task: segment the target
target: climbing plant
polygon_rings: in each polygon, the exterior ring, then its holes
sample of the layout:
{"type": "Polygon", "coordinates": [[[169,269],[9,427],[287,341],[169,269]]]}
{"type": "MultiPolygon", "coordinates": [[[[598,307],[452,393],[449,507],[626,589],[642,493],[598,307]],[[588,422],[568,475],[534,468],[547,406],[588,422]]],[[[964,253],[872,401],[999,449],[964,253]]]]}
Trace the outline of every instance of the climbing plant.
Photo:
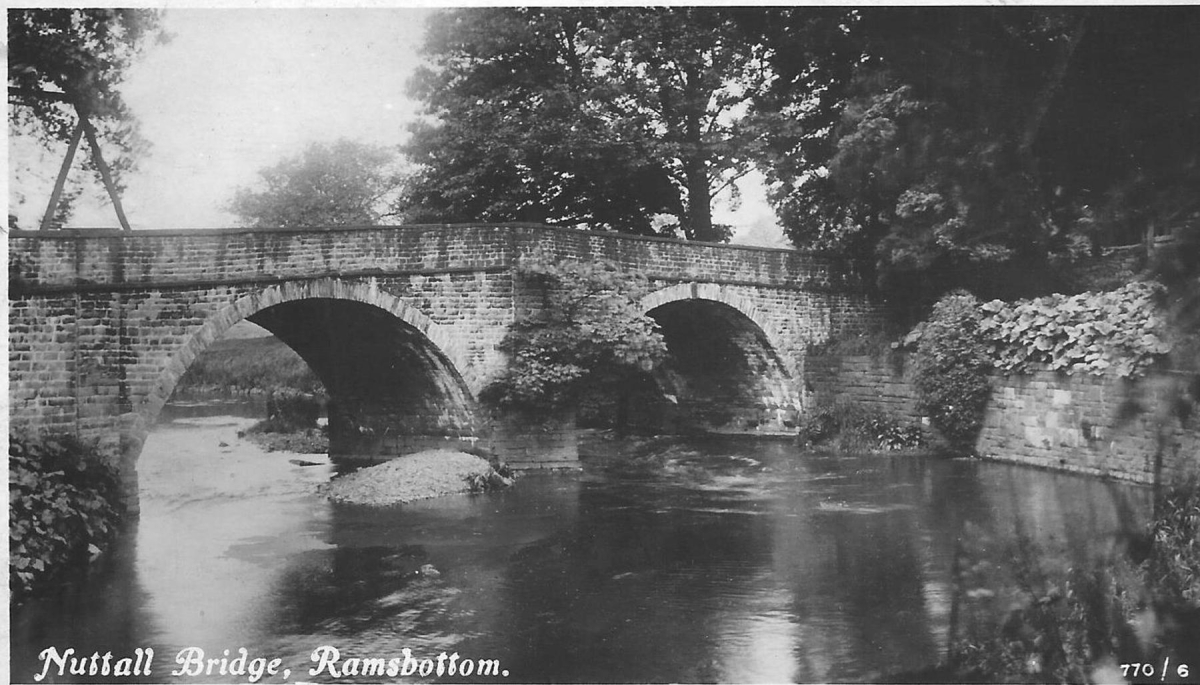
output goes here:
{"type": "Polygon", "coordinates": [[[611,261],[599,260],[583,262],[554,260],[540,253],[523,260],[516,274],[522,285],[534,292],[539,301],[533,302],[529,312],[511,324],[499,347],[508,355],[508,365],[487,384],[479,397],[493,408],[543,416],[556,414],[576,407],[582,392],[627,383],[636,375],[650,372],[665,358],[666,344],[654,321],[641,312],[637,303],[649,288],[645,277],[625,271],[611,261]]]}
{"type": "Polygon", "coordinates": [[[979,329],[998,370],[1011,373],[1026,371],[1031,364],[1043,365],[1055,371],[1134,377],[1142,374],[1158,358],[1170,351],[1166,328],[1166,318],[1155,302],[1164,293],[1161,285],[1151,282],[1134,282],[1112,292],[1088,292],[1071,296],[1057,294],[1039,298],[1008,303],[996,300],[983,304],[982,309],[988,315],[981,319],[979,329]]]}

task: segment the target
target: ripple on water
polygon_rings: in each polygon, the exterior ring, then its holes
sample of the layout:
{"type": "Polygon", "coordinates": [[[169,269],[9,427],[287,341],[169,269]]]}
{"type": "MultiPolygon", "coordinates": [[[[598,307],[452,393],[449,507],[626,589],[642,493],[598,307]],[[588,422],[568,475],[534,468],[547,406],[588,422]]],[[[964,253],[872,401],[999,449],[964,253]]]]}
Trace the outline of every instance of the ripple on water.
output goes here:
{"type": "Polygon", "coordinates": [[[298,455],[266,453],[235,435],[252,421],[210,417],[165,424],[151,432],[140,465],[143,509],[131,562],[83,590],[93,603],[14,620],[13,651],[35,655],[39,645],[69,643],[91,654],[83,635],[115,640],[99,651],[149,644],[169,656],[172,646],[199,644],[211,652],[235,644],[285,660],[294,679],[305,674],[313,648],[328,643],[349,656],[437,655],[441,651],[501,659],[517,682],[752,682],[886,680],[888,675],[936,662],[947,633],[955,531],[946,521],[965,520],[1002,542],[1018,525],[1093,544],[1118,517],[1119,486],[1089,487],[1079,479],[953,463],[803,455],[790,445],[754,440],[662,445],[636,459],[589,464],[581,475],[526,475],[507,493],[445,498],[383,511],[335,507],[312,493],[333,469],[289,464],[298,455]]]}

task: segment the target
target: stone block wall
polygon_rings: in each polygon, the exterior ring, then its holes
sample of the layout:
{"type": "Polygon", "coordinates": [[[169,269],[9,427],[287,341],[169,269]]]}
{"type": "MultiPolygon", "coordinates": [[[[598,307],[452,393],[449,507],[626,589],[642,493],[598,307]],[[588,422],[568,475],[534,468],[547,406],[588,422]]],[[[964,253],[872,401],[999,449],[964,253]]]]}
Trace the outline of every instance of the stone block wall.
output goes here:
{"type": "Polygon", "coordinates": [[[913,363],[908,355],[895,353],[872,355],[810,355],[806,361],[806,388],[810,394],[811,405],[819,406],[828,403],[848,402],[871,410],[889,414],[905,421],[915,422],[920,420],[915,387],[912,382],[913,363]]]}
{"type": "MultiPolygon", "coordinates": [[[[1133,402],[1145,410],[1160,405],[1166,392],[1161,379],[1149,379],[1136,383],[1113,377],[1067,376],[1040,369],[1028,374],[992,377],[992,393],[975,450],[984,458],[1143,483],[1153,482],[1158,435],[1153,419],[1146,410],[1126,420],[1120,418],[1127,403],[1133,402]]],[[[829,402],[846,402],[914,421],[920,420],[913,378],[914,363],[908,354],[883,354],[879,355],[811,355],[806,361],[806,384],[811,406],[829,402]]],[[[1166,479],[1200,468],[1200,430],[1184,428],[1175,420],[1166,427],[1162,475],[1166,479]]]]}
{"type": "Polygon", "coordinates": [[[491,429],[483,445],[500,461],[517,470],[579,468],[578,434],[573,413],[557,417],[548,417],[541,425],[533,425],[508,417],[493,421],[491,429]]]}
{"type": "MultiPolygon", "coordinates": [[[[1160,401],[1165,390],[1155,379],[1134,383],[1119,378],[1086,376],[1065,376],[1041,370],[1017,376],[993,378],[993,393],[976,448],[979,453],[990,458],[1074,472],[1146,483],[1153,482],[1158,435],[1153,418],[1144,412],[1124,421],[1120,419],[1126,402],[1135,402],[1143,408],[1152,408],[1160,401]]],[[[1186,430],[1175,421],[1166,427],[1163,460],[1163,478],[1200,468],[1200,430],[1186,430]]]]}

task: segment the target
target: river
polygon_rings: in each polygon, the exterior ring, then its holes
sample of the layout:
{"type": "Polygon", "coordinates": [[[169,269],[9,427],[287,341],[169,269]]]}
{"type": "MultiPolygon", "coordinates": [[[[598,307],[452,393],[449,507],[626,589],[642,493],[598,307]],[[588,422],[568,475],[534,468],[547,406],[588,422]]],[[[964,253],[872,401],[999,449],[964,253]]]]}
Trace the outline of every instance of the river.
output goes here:
{"type": "MultiPolygon", "coordinates": [[[[358,658],[396,659],[401,668],[457,653],[455,680],[534,682],[784,682],[877,681],[930,666],[942,657],[950,634],[955,556],[1003,568],[1018,540],[1027,541],[1046,565],[1089,564],[1118,550],[1122,532],[1142,524],[1150,503],[1146,489],[1004,464],[900,456],[807,454],[788,441],[725,437],[609,447],[610,457],[585,459],[581,472],[525,475],[506,492],[446,497],[383,511],[331,505],[314,492],[334,472],[326,457],[264,452],[236,435],[254,420],[226,406],[172,407],[148,439],[139,463],[142,515],[82,586],[60,597],[29,603],[12,611],[11,679],[29,683],[42,670],[37,654],[49,647],[132,657],[136,648],[154,649],[149,682],[248,682],[251,677],[174,661],[187,648],[202,648],[206,659],[247,650],[248,663],[278,660],[278,671],[261,682],[391,680],[384,675],[363,675],[358,658]],[[314,651],[326,646],[327,665],[313,676],[314,651]]],[[[77,681],[140,680],[100,676],[73,677],[77,681]]]]}

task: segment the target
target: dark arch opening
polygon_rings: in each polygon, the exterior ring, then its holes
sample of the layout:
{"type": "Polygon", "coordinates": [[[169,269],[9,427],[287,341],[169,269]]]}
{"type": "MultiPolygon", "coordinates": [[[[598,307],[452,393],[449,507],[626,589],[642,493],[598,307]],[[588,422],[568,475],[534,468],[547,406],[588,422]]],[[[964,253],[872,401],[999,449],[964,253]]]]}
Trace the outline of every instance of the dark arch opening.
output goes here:
{"type": "Polygon", "coordinates": [[[785,431],[795,426],[798,398],[785,365],[761,328],[747,316],[730,305],[706,299],[684,299],[661,305],[647,313],[660,325],[670,356],[656,376],[658,384],[675,408],[674,420],[681,428],[734,431],[785,431]]]}
{"type": "Polygon", "coordinates": [[[302,357],[322,381],[330,398],[329,413],[330,455],[337,460],[377,460],[445,444],[447,438],[465,438],[475,435],[473,402],[464,382],[451,363],[422,332],[385,310],[356,301],[322,298],[313,298],[280,303],[251,315],[248,319],[272,333],[302,357]]]}

